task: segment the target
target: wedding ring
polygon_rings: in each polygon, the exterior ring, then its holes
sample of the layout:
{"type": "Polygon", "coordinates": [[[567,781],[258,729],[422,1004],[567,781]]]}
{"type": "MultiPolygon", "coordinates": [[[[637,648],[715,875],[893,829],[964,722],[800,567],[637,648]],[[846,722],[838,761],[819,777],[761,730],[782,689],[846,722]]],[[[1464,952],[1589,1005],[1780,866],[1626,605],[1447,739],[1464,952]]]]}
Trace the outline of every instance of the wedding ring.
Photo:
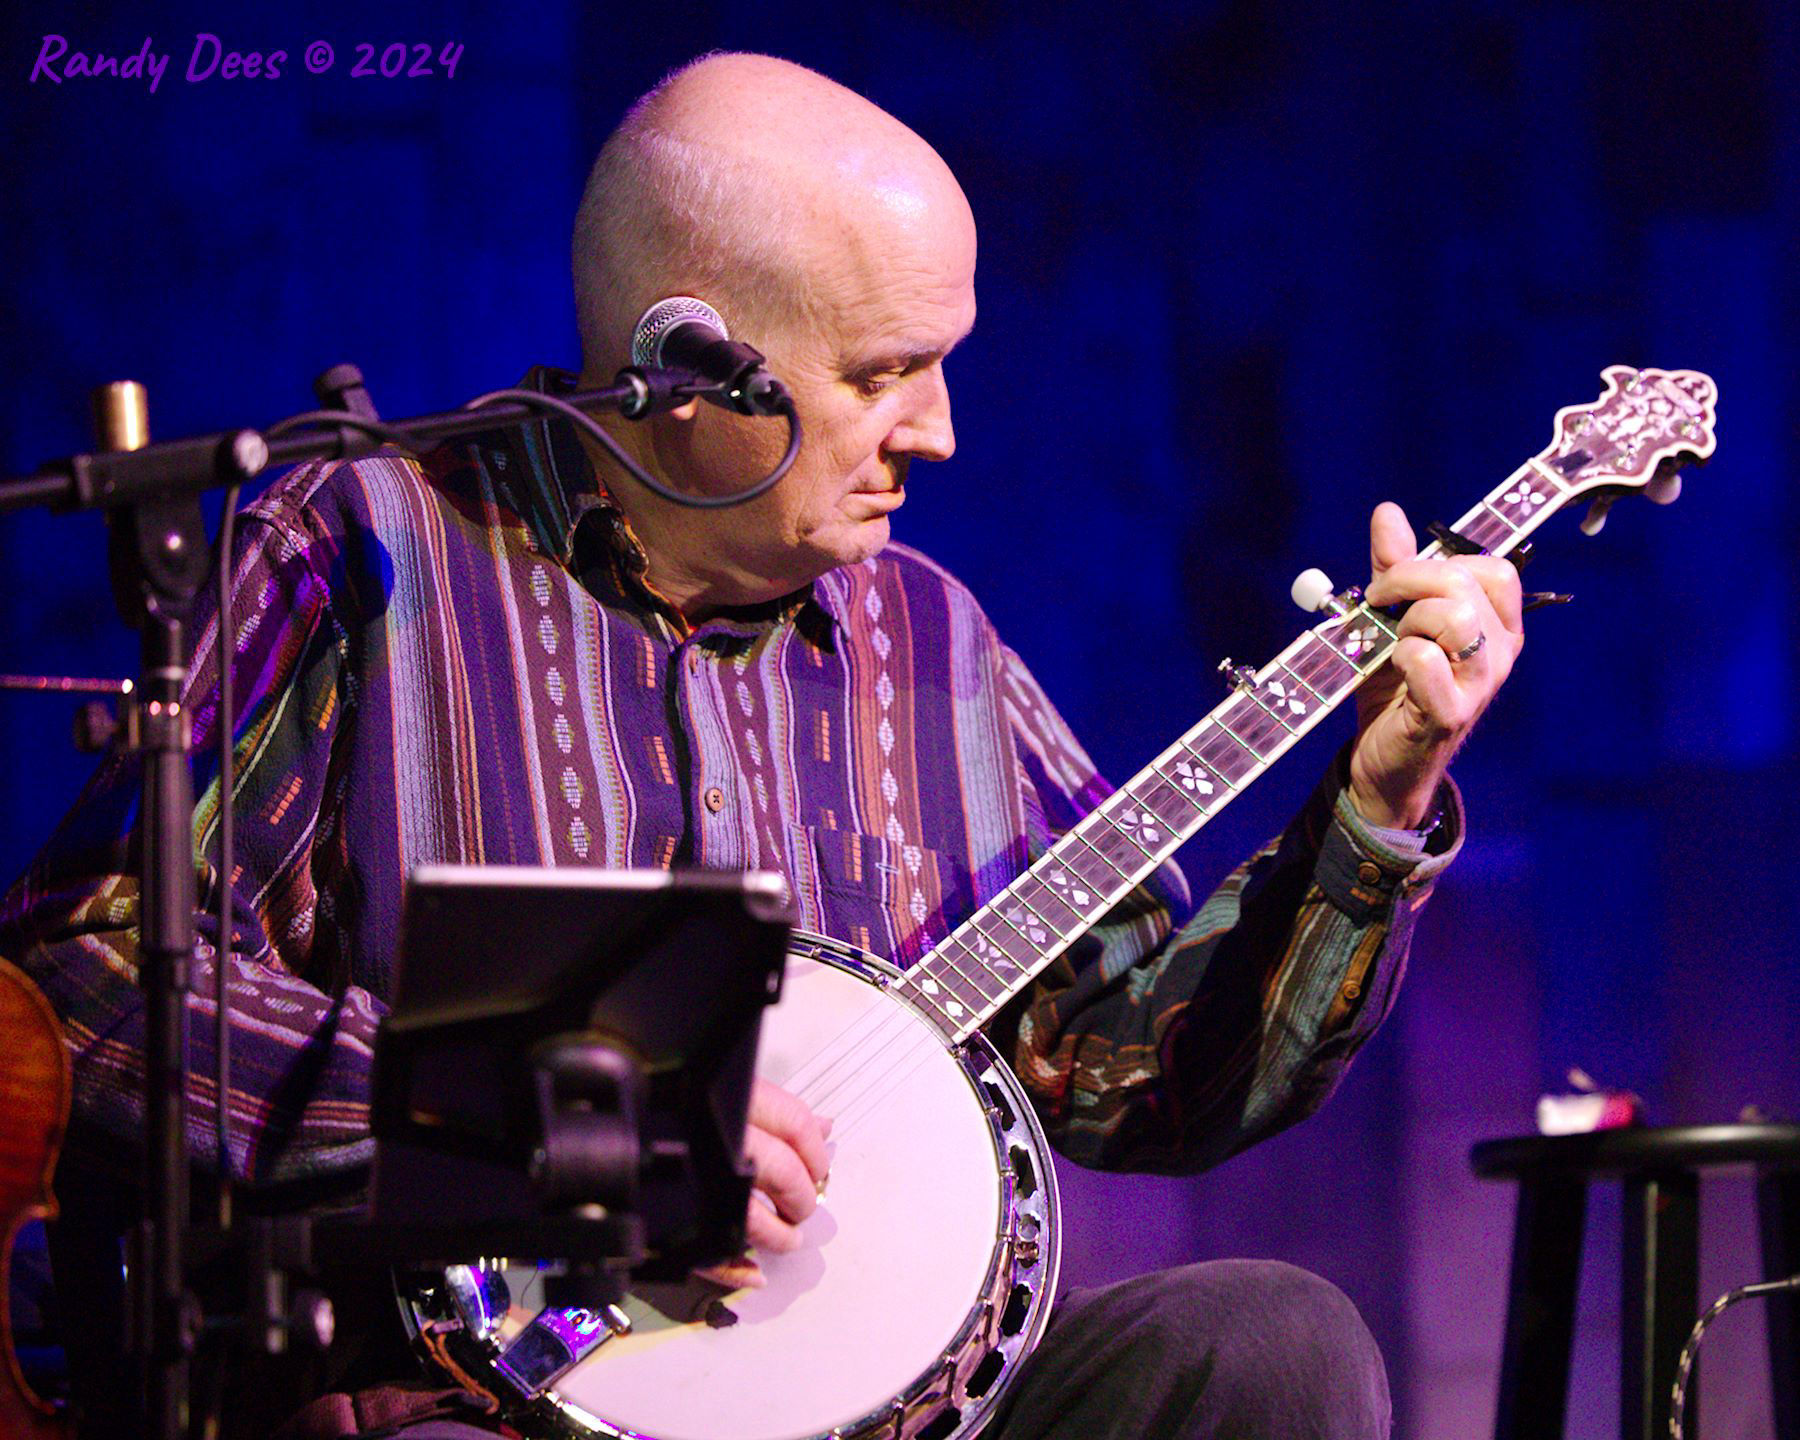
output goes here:
{"type": "Polygon", "coordinates": [[[1469,659],[1482,649],[1486,642],[1485,632],[1478,632],[1477,637],[1467,645],[1450,653],[1450,658],[1453,663],[1465,661],[1469,659]]]}

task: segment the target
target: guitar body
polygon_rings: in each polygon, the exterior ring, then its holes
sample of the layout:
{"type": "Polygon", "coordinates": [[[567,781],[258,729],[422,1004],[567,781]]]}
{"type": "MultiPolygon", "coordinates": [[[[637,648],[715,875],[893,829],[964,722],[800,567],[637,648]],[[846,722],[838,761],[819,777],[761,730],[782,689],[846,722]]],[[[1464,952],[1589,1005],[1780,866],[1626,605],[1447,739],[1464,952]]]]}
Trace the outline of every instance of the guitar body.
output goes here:
{"type": "Polygon", "coordinates": [[[764,1015],[758,1072],[833,1120],[831,1173],[818,1211],[801,1226],[805,1244],[793,1254],[760,1256],[766,1286],[729,1292],[703,1282],[642,1288],[626,1298],[631,1333],[612,1335],[601,1318],[581,1311],[539,1312],[535,1271],[452,1271],[445,1284],[403,1296],[410,1324],[443,1345],[445,1327],[460,1328],[458,1368],[486,1373],[482,1386],[519,1399],[541,1431],[670,1440],[800,1440],[804,1437],[970,1435],[992,1409],[1046,1322],[1058,1265],[1057,1199],[1049,1149],[1022,1089],[982,1036],[954,1043],[930,1020],[890,992],[898,973],[873,957],[823,938],[797,934],[790,952],[781,1001],[764,1015]],[[539,1356],[558,1345],[584,1357],[533,1395],[539,1356]]]}

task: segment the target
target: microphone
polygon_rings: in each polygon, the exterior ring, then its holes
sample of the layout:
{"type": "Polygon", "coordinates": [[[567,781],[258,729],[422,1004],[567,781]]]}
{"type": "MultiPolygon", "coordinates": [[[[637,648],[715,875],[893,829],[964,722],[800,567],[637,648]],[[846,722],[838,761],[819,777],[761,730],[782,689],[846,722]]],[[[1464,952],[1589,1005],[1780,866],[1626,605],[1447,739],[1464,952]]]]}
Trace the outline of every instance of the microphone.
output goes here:
{"type": "Polygon", "coordinates": [[[693,297],[679,296],[664,299],[647,308],[633,330],[631,364],[642,369],[678,368],[688,370],[712,387],[703,393],[706,400],[744,414],[767,416],[786,414],[793,404],[787,388],[766,370],[762,353],[747,344],[731,340],[724,320],[713,307],[693,297]]]}

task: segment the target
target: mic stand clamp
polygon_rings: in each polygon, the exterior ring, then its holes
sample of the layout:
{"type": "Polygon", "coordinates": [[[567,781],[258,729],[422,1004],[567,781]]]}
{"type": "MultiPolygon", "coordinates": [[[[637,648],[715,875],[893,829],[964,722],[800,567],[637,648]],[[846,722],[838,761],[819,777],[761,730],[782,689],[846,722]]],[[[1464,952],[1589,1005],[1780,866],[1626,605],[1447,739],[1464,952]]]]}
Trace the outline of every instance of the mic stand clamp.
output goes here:
{"type": "MultiPolygon", "coordinates": [[[[599,1220],[611,1213],[636,1214],[641,1163],[639,1129],[646,1081],[636,1060],[596,1033],[570,1033],[539,1042],[531,1056],[541,1138],[527,1171],[546,1213],[599,1220]]],[[[570,1259],[562,1273],[545,1274],[545,1301],[554,1306],[584,1306],[597,1312],[620,1302],[625,1291],[625,1265],[570,1259]]]]}

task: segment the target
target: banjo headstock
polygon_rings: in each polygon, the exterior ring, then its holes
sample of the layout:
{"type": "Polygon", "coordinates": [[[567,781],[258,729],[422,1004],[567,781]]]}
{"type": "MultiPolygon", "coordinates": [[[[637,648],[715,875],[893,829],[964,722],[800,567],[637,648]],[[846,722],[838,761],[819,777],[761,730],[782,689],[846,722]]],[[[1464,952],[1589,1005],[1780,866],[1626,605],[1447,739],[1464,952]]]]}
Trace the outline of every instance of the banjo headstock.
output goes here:
{"type": "Polygon", "coordinates": [[[1708,460],[1716,450],[1715,418],[1718,393],[1715,382],[1702,372],[1609,366],[1603,373],[1607,388],[1595,402],[1557,411],[1552,445],[1532,457],[1454,527],[1461,538],[1494,554],[1507,554],[1550,515],[1584,496],[1592,501],[1581,529],[1590,536],[1600,530],[1608,507],[1622,495],[1642,490],[1651,501],[1667,504],[1679,495],[1681,469],[1708,460]]]}
{"type": "MultiPolygon", "coordinates": [[[[1555,440],[1536,460],[1560,477],[1566,488],[1559,498],[1565,503],[1586,492],[1601,492],[1599,499],[1608,502],[1628,489],[1645,489],[1652,500],[1671,501],[1680,487],[1675,472],[1710,458],[1716,448],[1715,417],[1717,386],[1709,376],[1694,370],[1666,370],[1611,366],[1602,373],[1608,388],[1594,403],[1560,409],[1555,420],[1555,440]]],[[[1593,533],[1604,506],[1583,528],[1593,533]]]]}

